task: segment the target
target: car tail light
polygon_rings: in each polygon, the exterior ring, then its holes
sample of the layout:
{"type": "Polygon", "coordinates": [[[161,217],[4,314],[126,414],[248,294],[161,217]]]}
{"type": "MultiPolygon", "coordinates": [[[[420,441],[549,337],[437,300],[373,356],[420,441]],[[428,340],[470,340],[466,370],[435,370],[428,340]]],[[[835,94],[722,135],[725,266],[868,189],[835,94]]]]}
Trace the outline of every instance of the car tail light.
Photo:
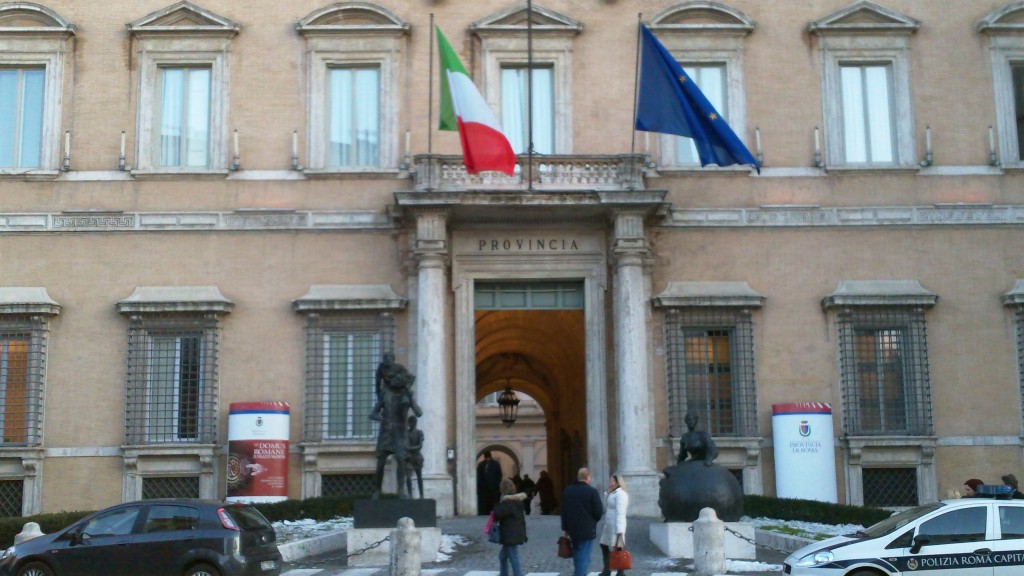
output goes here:
{"type": "Polygon", "coordinates": [[[224,528],[229,530],[240,531],[240,529],[236,523],[227,512],[224,508],[219,508],[217,512],[218,515],[224,528]]]}

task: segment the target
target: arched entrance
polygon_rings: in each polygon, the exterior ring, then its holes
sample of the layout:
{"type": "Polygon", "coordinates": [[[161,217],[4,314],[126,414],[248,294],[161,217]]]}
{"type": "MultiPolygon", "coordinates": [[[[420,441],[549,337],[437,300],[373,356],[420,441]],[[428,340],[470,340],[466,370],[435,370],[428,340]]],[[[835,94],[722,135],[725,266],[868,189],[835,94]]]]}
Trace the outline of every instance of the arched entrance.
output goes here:
{"type": "MultiPolygon", "coordinates": [[[[538,306],[542,309],[503,309],[499,306],[479,306],[475,313],[476,349],[476,397],[480,399],[509,387],[535,401],[536,406],[520,404],[520,419],[508,428],[497,421],[497,408],[477,410],[476,435],[477,447],[489,444],[501,445],[517,453],[521,466],[507,475],[517,472],[530,474],[536,480],[541,470],[546,470],[559,490],[575,476],[575,470],[586,463],[586,409],[584,312],[582,308],[583,282],[481,284],[477,294],[491,290],[521,292],[558,292],[569,298],[550,298],[542,306],[525,298],[514,306],[538,306]],[[536,420],[537,406],[544,419],[536,420]]],[[[521,300],[513,294],[513,301],[521,300]]]]}
{"type": "Polygon", "coordinates": [[[533,237],[546,239],[543,251],[527,238],[498,239],[496,232],[454,232],[453,237],[453,286],[455,294],[456,426],[456,472],[461,480],[456,487],[456,514],[476,514],[475,462],[478,449],[475,403],[489,393],[502,390],[508,385],[535,398],[545,412],[546,467],[557,484],[580,465],[589,465],[600,478],[608,465],[605,316],[606,265],[603,235],[596,233],[538,233],[533,237]]]}

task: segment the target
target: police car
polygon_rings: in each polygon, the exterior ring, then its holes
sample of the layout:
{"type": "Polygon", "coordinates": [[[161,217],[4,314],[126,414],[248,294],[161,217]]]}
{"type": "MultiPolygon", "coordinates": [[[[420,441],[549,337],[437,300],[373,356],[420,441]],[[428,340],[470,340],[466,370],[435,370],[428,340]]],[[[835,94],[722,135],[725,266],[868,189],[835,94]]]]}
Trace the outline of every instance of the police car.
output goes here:
{"type": "Polygon", "coordinates": [[[968,498],[938,502],[917,507],[897,514],[862,531],[811,544],[792,553],[784,562],[783,573],[799,576],[886,576],[922,573],[932,576],[1021,576],[1024,572],[1024,500],[1010,500],[1001,495],[997,498],[968,498]]]}

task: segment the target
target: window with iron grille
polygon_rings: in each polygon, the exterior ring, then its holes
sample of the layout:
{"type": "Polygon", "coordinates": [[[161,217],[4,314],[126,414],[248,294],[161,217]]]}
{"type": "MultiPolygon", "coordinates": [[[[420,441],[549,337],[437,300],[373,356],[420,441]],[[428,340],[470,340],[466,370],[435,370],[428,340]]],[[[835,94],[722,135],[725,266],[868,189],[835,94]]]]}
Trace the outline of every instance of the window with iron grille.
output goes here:
{"type": "Polygon", "coordinates": [[[375,478],[375,474],[342,474],[322,475],[321,480],[321,496],[328,497],[341,497],[367,495],[373,494],[377,488],[375,478]]]}
{"type": "Polygon", "coordinates": [[[918,506],[917,468],[862,468],[863,497],[865,506],[887,507],[918,506]]]}
{"type": "Polygon", "coordinates": [[[1024,414],[1024,305],[1018,305],[1014,314],[1016,331],[1018,368],[1019,378],[1019,384],[1021,388],[1022,414],[1024,414]]]}
{"type": "Polygon", "coordinates": [[[133,316],[129,329],[126,422],[127,443],[132,445],[178,443],[212,443],[216,441],[217,357],[218,320],[215,315],[195,314],[155,315],[133,316]]]}
{"type": "Polygon", "coordinates": [[[384,353],[393,349],[395,328],[393,318],[388,314],[356,314],[341,313],[329,315],[310,315],[306,331],[306,365],[305,440],[313,441],[372,438],[376,432],[375,424],[369,417],[376,401],[375,381],[376,369],[384,353]]]}
{"type": "Polygon", "coordinates": [[[668,398],[671,436],[679,436],[687,431],[684,417],[688,412],[696,414],[704,425],[704,429],[714,436],[756,436],[756,386],[754,364],[753,322],[748,310],[716,306],[716,308],[686,308],[669,310],[667,317],[668,398]]]}
{"type": "Polygon", "coordinates": [[[2,433],[2,445],[34,446],[40,444],[47,333],[47,327],[44,322],[27,317],[23,318],[12,316],[0,319],[0,429],[2,433]]]}
{"type": "Polygon", "coordinates": [[[142,479],[142,499],[177,498],[200,498],[199,476],[189,476],[187,477],[148,477],[142,479]]]}
{"type": "Polygon", "coordinates": [[[848,435],[927,435],[931,433],[931,406],[925,318],[922,309],[902,307],[859,307],[844,309],[838,316],[844,433],[848,435]]]}
{"type": "Polygon", "coordinates": [[[17,480],[4,480],[0,481],[0,517],[18,517],[22,515],[23,509],[24,481],[19,479],[17,480]]]}

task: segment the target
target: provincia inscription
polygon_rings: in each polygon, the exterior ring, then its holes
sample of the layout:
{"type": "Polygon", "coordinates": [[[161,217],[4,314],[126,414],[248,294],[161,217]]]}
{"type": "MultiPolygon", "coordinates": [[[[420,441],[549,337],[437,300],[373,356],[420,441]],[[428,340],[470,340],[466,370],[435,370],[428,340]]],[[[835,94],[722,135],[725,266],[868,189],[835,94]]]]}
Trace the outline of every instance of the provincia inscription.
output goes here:
{"type": "Polygon", "coordinates": [[[542,237],[509,237],[505,238],[477,239],[477,252],[563,252],[580,250],[580,243],[576,238],[542,237]]]}

